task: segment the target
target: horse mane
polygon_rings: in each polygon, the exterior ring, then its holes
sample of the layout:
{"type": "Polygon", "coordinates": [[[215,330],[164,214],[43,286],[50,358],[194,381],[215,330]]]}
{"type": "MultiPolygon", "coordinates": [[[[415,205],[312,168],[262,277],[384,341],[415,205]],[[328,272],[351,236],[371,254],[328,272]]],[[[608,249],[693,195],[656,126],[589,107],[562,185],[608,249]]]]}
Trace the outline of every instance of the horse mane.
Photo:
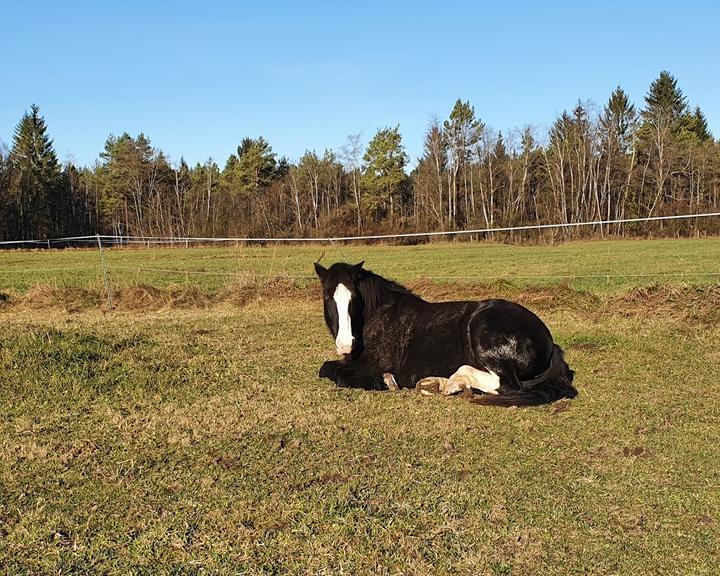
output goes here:
{"type": "Polygon", "coordinates": [[[362,269],[358,284],[358,289],[364,301],[366,310],[366,315],[369,315],[380,306],[387,301],[395,299],[399,295],[412,295],[417,297],[410,289],[392,280],[387,279],[366,269],[362,269]]]}

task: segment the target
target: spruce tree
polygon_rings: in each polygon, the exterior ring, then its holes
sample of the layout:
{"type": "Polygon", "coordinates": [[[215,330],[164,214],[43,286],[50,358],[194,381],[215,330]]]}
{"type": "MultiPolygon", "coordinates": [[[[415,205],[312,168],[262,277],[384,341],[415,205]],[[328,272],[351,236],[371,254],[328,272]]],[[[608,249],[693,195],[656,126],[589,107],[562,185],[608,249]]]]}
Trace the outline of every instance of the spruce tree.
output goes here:
{"type": "Polygon", "coordinates": [[[11,222],[15,220],[14,213],[14,208],[11,197],[11,184],[13,181],[13,174],[9,151],[1,142],[0,144],[0,240],[4,240],[11,239],[13,232],[10,227],[11,222]]]}
{"type": "Polygon", "coordinates": [[[642,117],[646,124],[661,129],[666,127],[670,129],[673,134],[678,134],[682,128],[688,107],[686,98],[677,85],[677,81],[668,71],[662,71],[658,77],[651,83],[648,93],[645,98],[646,107],[642,112],[642,117]]]}
{"type": "Polygon", "coordinates": [[[606,105],[600,118],[600,123],[607,138],[613,148],[617,148],[623,152],[627,152],[630,146],[637,119],[635,108],[630,102],[628,95],[618,86],[613,92],[606,105]]]}
{"type": "Polygon", "coordinates": [[[25,113],[15,130],[11,158],[16,175],[11,191],[17,214],[16,232],[21,238],[46,237],[58,233],[59,224],[62,220],[63,207],[60,200],[62,196],[61,186],[60,169],[52,143],[47,133],[47,128],[38,106],[33,104],[29,113],[25,113]]]}
{"type": "Polygon", "coordinates": [[[501,161],[509,159],[503,136],[501,131],[500,131],[496,140],[493,153],[495,159],[501,161]]]}
{"type": "Polygon", "coordinates": [[[709,130],[707,120],[704,114],[697,105],[695,109],[692,113],[687,114],[685,121],[686,130],[691,137],[695,138],[700,142],[705,142],[712,139],[712,135],[709,130]]]}

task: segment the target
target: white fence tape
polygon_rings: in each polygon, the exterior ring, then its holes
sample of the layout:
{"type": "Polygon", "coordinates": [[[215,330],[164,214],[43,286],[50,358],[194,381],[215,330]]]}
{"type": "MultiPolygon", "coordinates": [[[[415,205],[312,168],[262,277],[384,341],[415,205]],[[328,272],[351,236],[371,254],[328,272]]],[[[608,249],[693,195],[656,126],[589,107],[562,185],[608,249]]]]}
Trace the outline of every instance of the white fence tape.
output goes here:
{"type": "Polygon", "coordinates": [[[98,235],[29,240],[0,241],[0,245],[13,246],[34,245],[40,247],[49,247],[53,244],[77,242],[97,242],[99,237],[106,244],[165,244],[188,243],[273,243],[311,243],[377,240],[387,240],[409,238],[455,236],[478,234],[488,234],[505,232],[539,230],[558,228],[570,228],[619,224],[642,223],[716,217],[720,216],[720,212],[648,217],[547,224],[472,229],[445,231],[366,235],[331,237],[183,237],[137,236],[98,235]]]}

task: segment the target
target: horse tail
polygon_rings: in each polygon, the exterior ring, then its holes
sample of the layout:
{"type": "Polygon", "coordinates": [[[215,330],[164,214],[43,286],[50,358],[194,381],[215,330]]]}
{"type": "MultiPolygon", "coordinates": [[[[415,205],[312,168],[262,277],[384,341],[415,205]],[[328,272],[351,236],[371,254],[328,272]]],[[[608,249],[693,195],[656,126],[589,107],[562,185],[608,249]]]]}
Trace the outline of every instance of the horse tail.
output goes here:
{"type": "Polygon", "coordinates": [[[534,379],[519,381],[520,385],[518,391],[499,395],[486,394],[474,397],[470,401],[477,404],[502,407],[539,405],[553,402],[562,398],[574,398],[578,393],[576,389],[572,384],[574,373],[570,368],[564,358],[564,354],[561,348],[554,344],[548,368],[534,379]]]}

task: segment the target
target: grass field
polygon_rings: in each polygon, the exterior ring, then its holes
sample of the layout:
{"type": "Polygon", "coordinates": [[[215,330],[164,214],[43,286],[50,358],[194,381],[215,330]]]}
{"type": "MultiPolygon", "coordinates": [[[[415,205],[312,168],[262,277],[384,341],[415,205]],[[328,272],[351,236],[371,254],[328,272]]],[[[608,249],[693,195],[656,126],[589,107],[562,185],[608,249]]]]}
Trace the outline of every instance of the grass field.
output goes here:
{"type": "Polygon", "coordinates": [[[415,394],[341,390],[316,377],[317,367],[333,353],[314,283],[305,278],[264,283],[254,276],[306,276],[323,248],[111,250],[106,253],[118,308],[105,310],[97,251],[0,252],[0,383],[0,574],[140,573],[197,574],[634,574],[717,574],[720,563],[720,286],[711,274],[720,268],[720,240],[689,240],[573,243],[556,247],[516,247],[488,244],[431,245],[415,247],[327,248],[324,262],[365,259],[372,270],[406,280],[430,298],[507,296],[527,304],[546,320],[575,371],[578,399],[530,409],[487,409],[453,398],[422,397],[415,394]],[[241,300],[226,296],[239,286],[247,291],[241,300]],[[481,277],[459,282],[447,277],[481,277]],[[165,297],[185,291],[186,299],[165,297]]]}
{"type": "MultiPolygon", "coordinates": [[[[368,268],[403,281],[430,277],[442,282],[464,279],[476,282],[511,281],[519,285],[552,285],[565,281],[575,288],[585,290],[621,290],[656,282],[679,282],[692,283],[717,282],[720,277],[720,238],[574,242],[555,246],[518,246],[488,243],[437,243],[412,247],[392,246],[266,246],[262,247],[119,249],[105,250],[105,261],[113,285],[120,287],[142,283],[158,286],[189,284],[211,293],[248,276],[287,276],[300,280],[313,279],[312,263],[324,254],[324,262],[339,260],[365,261],[368,268]]],[[[60,251],[11,251],[0,253],[0,290],[16,289],[22,292],[39,283],[51,283],[57,286],[75,286],[101,283],[101,262],[97,249],[60,251]]]]}

